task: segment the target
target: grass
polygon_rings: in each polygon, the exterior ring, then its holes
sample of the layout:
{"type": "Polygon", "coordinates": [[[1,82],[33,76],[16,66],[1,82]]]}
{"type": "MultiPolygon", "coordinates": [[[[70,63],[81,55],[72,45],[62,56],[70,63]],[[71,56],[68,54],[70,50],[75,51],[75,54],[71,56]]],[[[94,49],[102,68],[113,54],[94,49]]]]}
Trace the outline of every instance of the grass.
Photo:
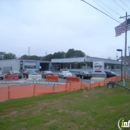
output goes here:
{"type": "MultiPolygon", "coordinates": [[[[28,98],[12,100],[7,101],[3,102],[0,103],[0,130],[56,130],[102,130],[106,129],[109,130],[113,130],[118,129],[117,124],[118,120],[123,117],[126,121],[130,120],[129,111],[130,113],[130,91],[124,89],[120,87],[114,88],[98,87],[100,88],[82,90],[78,91],[62,93],[48,95],[37,97],[28,98]]],[[[127,82],[127,86],[130,86],[130,82],[127,82]]]]}

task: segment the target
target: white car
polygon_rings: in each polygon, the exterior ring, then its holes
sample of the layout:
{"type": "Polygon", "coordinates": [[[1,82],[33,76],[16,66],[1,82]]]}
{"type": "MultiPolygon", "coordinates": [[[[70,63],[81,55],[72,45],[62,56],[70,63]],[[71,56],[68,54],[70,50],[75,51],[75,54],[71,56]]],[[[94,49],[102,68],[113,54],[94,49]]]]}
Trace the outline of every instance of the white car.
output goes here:
{"type": "Polygon", "coordinates": [[[69,76],[73,76],[71,72],[67,71],[63,71],[57,75],[61,78],[65,78],[69,76]]]}

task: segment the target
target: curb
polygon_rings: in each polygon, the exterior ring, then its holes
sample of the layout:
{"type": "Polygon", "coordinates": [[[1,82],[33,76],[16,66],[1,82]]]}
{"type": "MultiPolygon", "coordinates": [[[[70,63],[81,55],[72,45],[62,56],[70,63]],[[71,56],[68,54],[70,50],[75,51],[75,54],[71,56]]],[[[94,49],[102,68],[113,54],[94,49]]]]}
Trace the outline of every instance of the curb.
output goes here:
{"type": "Polygon", "coordinates": [[[66,83],[53,82],[44,82],[32,81],[20,82],[22,81],[17,82],[19,81],[1,81],[0,84],[13,84],[17,83],[22,84],[64,84],[66,83]]]}

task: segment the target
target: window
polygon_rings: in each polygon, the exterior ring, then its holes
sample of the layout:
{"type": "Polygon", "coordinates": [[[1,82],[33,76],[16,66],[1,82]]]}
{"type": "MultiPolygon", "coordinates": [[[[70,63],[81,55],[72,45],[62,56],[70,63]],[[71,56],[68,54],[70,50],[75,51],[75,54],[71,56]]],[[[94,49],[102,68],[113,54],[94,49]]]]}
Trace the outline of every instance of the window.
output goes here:
{"type": "Polygon", "coordinates": [[[36,69],[36,66],[31,66],[25,65],[25,67],[24,65],[25,69],[36,69]]]}

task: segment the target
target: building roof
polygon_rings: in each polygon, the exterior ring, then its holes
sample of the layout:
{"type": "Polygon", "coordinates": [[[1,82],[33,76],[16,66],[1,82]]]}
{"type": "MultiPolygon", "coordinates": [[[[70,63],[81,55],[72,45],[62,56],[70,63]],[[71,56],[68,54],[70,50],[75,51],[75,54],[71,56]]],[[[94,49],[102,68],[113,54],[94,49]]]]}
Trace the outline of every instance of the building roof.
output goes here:
{"type": "Polygon", "coordinates": [[[86,57],[73,58],[69,58],[57,59],[53,59],[52,58],[51,63],[71,63],[80,62],[78,63],[83,62],[87,62],[100,61],[104,61],[104,63],[117,64],[118,64],[122,63],[116,60],[107,59],[94,57],[84,56],[86,57]]]}

